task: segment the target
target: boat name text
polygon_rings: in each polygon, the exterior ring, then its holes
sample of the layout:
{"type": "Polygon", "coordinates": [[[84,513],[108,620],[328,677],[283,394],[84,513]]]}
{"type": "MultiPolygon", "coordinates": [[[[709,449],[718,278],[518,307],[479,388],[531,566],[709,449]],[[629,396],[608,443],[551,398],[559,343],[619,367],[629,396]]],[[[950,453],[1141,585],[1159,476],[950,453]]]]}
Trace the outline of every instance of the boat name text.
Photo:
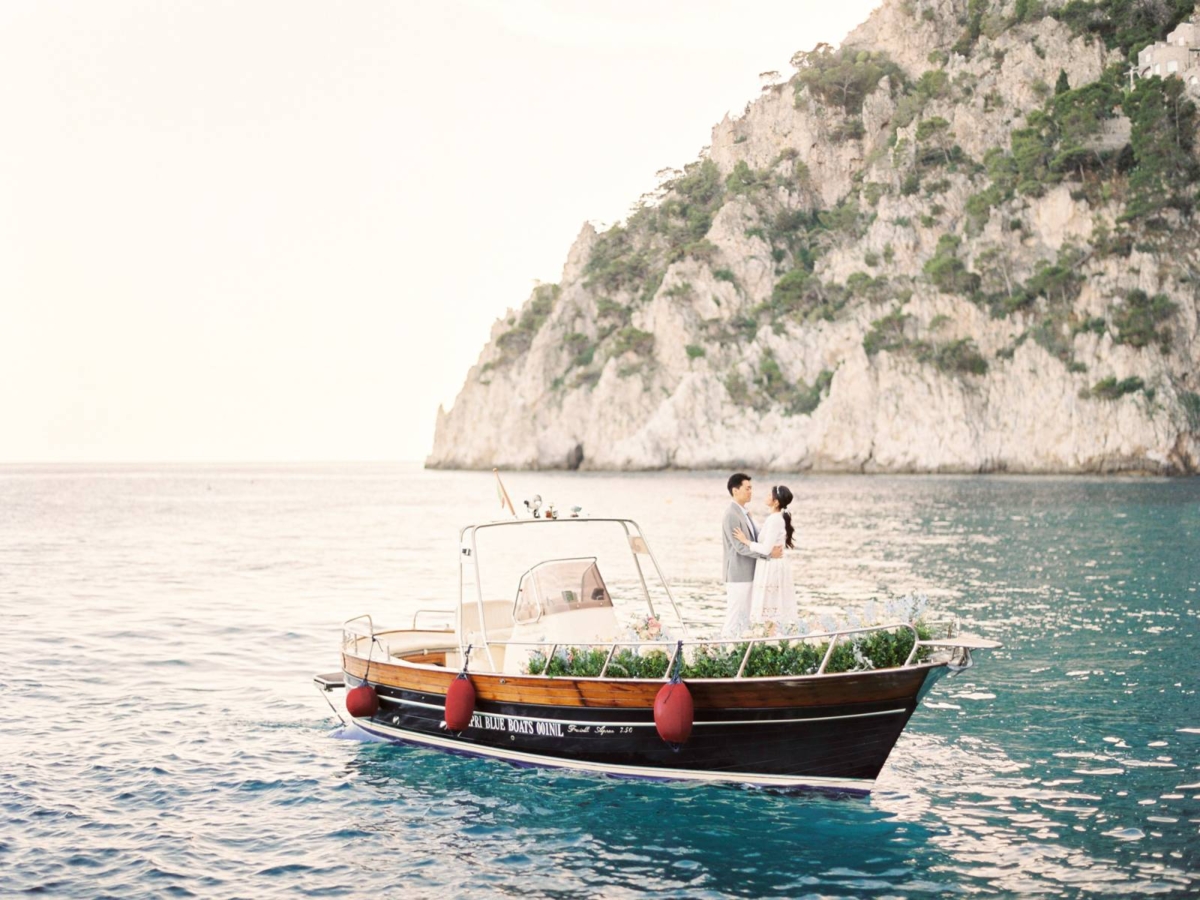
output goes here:
{"type": "Polygon", "coordinates": [[[541,720],[519,719],[476,713],[472,717],[469,727],[495,731],[505,731],[510,733],[557,737],[563,737],[562,723],[541,720]]]}

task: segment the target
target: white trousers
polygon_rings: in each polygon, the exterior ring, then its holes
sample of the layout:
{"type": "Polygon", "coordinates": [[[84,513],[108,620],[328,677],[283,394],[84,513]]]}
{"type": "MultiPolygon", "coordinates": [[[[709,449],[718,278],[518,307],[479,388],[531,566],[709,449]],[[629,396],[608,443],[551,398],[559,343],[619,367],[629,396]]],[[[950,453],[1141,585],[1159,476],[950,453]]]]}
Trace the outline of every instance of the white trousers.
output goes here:
{"type": "Polygon", "coordinates": [[[727,615],[720,634],[724,637],[737,637],[749,628],[750,620],[750,613],[753,582],[726,582],[727,600],[727,615]]]}

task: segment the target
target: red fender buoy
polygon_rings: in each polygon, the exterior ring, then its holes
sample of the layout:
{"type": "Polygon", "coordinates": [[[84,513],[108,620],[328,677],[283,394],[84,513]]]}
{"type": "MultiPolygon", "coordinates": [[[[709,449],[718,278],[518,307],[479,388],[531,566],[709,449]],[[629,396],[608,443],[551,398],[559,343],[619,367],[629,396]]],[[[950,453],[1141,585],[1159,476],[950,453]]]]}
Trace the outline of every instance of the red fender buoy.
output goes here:
{"type": "Polygon", "coordinates": [[[377,694],[373,687],[364,683],[348,691],[346,695],[346,707],[349,714],[355,718],[367,718],[375,715],[379,708],[379,702],[377,694]]]}
{"type": "Polygon", "coordinates": [[[663,685],[657,694],[654,706],[654,718],[657,731],[662,739],[672,745],[680,745],[686,742],[691,734],[694,718],[694,706],[692,697],[688,688],[681,680],[663,685]]]}
{"type": "Polygon", "coordinates": [[[451,732],[461,732],[469,726],[473,713],[475,702],[475,689],[464,671],[450,685],[447,692],[444,711],[444,717],[445,727],[451,732]]]}

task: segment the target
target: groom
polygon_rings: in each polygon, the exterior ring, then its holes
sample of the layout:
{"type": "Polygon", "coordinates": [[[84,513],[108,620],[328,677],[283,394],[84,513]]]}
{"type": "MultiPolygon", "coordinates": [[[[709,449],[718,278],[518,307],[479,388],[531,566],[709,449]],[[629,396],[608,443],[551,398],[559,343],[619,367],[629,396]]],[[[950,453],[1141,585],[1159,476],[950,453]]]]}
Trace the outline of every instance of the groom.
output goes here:
{"type": "Polygon", "coordinates": [[[756,560],[782,557],[782,547],[774,547],[769,556],[758,552],[735,539],[734,531],[739,528],[753,541],[757,540],[758,530],[746,509],[752,494],[751,477],[743,473],[736,473],[729,478],[727,486],[733,501],[725,513],[722,524],[724,559],[724,576],[727,594],[727,616],[722,631],[723,636],[733,636],[744,629],[749,620],[752,587],[756,560]]]}

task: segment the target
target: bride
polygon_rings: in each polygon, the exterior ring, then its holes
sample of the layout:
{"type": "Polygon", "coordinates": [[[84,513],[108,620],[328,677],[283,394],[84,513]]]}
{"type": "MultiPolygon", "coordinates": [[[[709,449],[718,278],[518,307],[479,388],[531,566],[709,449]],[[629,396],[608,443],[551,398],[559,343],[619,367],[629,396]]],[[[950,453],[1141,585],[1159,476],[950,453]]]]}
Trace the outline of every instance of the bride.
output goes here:
{"type": "MultiPolygon", "coordinates": [[[[788,626],[798,620],[790,561],[782,557],[777,559],[761,559],[756,563],[751,596],[750,618],[752,623],[773,623],[778,627],[788,626]]],[[[738,528],[733,535],[738,541],[763,554],[769,554],[773,547],[782,546],[793,550],[794,529],[787,508],[793,499],[793,493],[785,486],[779,485],[772,488],[768,504],[770,513],[758,534],[758,541],[753,541],[738,528]]]]}

